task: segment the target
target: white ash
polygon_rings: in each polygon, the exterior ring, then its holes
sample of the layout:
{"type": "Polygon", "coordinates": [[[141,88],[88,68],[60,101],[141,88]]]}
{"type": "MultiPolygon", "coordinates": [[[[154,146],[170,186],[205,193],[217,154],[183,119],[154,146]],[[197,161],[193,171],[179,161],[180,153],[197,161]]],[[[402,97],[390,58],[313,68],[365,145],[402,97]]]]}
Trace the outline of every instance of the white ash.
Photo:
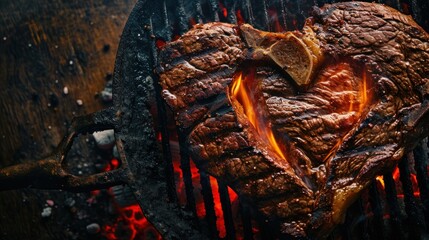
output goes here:
{"type": "Polygon", "coordinates": [[[51,207],[47,207],[45,208],[44,208],[41,214],[41,216],[45,218],[50,216],[52,213],[52,209],[51,207]]]}
{"type": "Polygon", "coordinates": [[[101,93],[101,95],[102,101],[108,103],[106,102],[111,102],[113,100],[112,91],[111,89],[109,90],[104,89],[101,93]]]}
{"type": "Polygon", "coordinates": [[[104,89],[101,93],[101,98],[103,102],[108,103],[112,102],[113,98],[112,93],[113,86],[113,82],[111,80],[107,82],[104,89]]]}
{"type": "Polygon", "coordinates": [[[98,132],[94,132],[93,135],[95,141],[97,145],[100,149],[107,150],[112,148],[114,144],[115,140],[114,134],[114,130],[110,129],[111,130],[107,130],[98,132]]]}
{"type": "Polygon", "coordinates": [[[86,226],[87,232],[91,234],[95,234],[99,232],[100,232],[100,225],[97,223],[92,223],[86,226]]]}

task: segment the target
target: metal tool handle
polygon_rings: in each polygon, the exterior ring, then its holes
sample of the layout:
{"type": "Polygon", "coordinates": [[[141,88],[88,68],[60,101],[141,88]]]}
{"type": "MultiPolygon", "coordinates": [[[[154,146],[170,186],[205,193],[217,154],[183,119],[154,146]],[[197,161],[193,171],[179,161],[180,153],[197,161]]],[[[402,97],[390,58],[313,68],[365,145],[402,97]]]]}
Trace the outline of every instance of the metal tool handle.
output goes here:
{"type": "MultiPolygon", "coordinates": [[[[77,176],[67,172],[63,167],[66,156],[72,145],[74,138],[80,134],[115,128],[115,116],[113,110],[109,108],[101,111],[73,119],[71,126],[53,154],[42,160],[24,163],[0,169],[0,191],[29,187],[41,189],[63,189],[69,191],[85,191],[107,187],[127,183],[129,178],[128,164],[124,159],[120,168],[111,171],[86,176],[77,176]]],[[[118,139],[116,142],[119,152],[123,152],[122,142],[118,139]]]]}

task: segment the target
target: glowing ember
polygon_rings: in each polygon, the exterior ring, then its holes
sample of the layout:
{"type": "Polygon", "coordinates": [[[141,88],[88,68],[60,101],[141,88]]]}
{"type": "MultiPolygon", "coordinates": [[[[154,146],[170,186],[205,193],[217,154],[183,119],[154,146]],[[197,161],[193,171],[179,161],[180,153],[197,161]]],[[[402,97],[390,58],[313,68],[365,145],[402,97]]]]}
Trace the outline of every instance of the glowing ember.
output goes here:
{"type": "Polygon", "coordinates": [[[227,8],[220,2],[219,3],[219,7],[221,11],[223,16],[226,18],[228,14],[227,8]]]}
{"type": "Polygon", "coordinates": [[[243,109],[244,114],[246,115],[249,121],[261,138],[264,141],[271,147],[273,151],[277,153],[282,159],[286,160],[284,153],[277,141],[275,137],[271,128],[271,123],[266,120],[262,114],[264,109],[257,109],[260,105],[252,92],[255,92],[254,85],[254,71],[249,74],[244,76],[241,72],[234,80],[231,87],[230,95],[229,97],[233,100],[232,102],[236,101],[240,104],[243,109]]]}
{"type": "MultiPolygon", "coordinates": [[[[392,174],[393,179],[395,182],[397,193],[397,197],[400,198],[404,198],[404,196],[402,188],[402,184],[399,179],[400,175],[399,169],[400,168],[396,167],[392,174]]],[[[420,197],[420,192],[418,184],[418,182],[416,174],[412,173],[410,173],[410,178],[412,185],[413,191],[413,195],[416,197],[420,197]]],[[[377,177],[376,178],[377,182],[381,185],[382,190],[386,189],[385,188],[385,184],[383,176],[379,176],[377,177]]]]}
{"type": "Polygon", "coordinates": [[[268,14],[270,18],[270,21],[273,27],[273,30],[276,32],[283,32],[284,30],[279,20],[278,14],[276,9],[268,9],[268,14]]]}
{"type": "MultiPolygon", "coordinates": [[[[182,206],[186,205],[186,193],[184,181],[183,176],[183,172],[180,166],[180,158],[178,150],[178,141],[170,141],[170,144],[174,150],[172,151],[173,157],[173,164],[176,182],[176,189],[179,201],[182,206]]],[[[192,184],[194,188],[194,193],[196,204],[196,211],[198,219],[204,219],[206,214],[203,196],[201,195],[202,187],[200,181],[200,174],[198,169],[192,161],[190,161],[190,167],[192,178],[192,184]]],[[[218,184],[216,179],[210,176],[210,185],[211,185],[214,203],[214,208],[216,216],[216,226],[219,233],[219,237],[223,238],[226,236],[226,232],[224,219],[222,207],[220,199],[220,195],[218,189],[218,184]]],[[[230,188],[229,190],[231,202],[238,201],[238,196],[230,188]]]]}
{"type": "Polygon", "coordinates": [[[138,204],[133,205],[121,208],[122,207],[117,206],[117,211],[119,212],[119,216],[114,224],[104,226],[102,230],[102,234],[109,240],[128,239],[156,239],[161,240],[162,238],[160,234],[156,230],[147,220],[144,216],[138,204]]]}
{"type": "Polygon", "coordinates": [[[197,23],[197,22],[194,18],[190,18],[189,20],[189,24],[192,26],[196,25],[197,23]]]}
{"type": "Polygon", "coordinates": [[[110,161],[110,165],[111,164],[113,169],[115,169],[119,168],[120,163],[118,159],[114,158],[110,161]]]}
{"type": "Polygon", "coordinates": [[[218,189],[218,184],[216,179],[212,177],[210,177],[210,184],[211,184],[214,201],[216,218],[216,225],[219,232],[219,236],[222,238],[226,236],[226,232],[224,220],[223,212],[218,189]]]}
{"type": "Polygon", "coordinates": [[[237,20],[238,25],[244,24],[245,22],[243,17],[241,13],[241,11],[239,8],[236,12],[237,20]]]}
{"type": "Polygon", "coordinates": [[[161,39],[157,39],[155,43],[156,47],[159,49],[163,48],[166,44],[166,42],[165,41],[161,39]]]}
{"type": "MultiPolygon", "coordinates": [[[[139,204],[128,205],[130,206],[121,206],[117,203],[111,188],[108,189],[109,194],[112,198],[111,201],[114,208],[118,214],[118,216],[113,223],[104,225],[102,228],[101,234],[108,240],[113,240],[126,239],[130,240],[139,239],[162,239],[161,235],[157,232],[155,228],[148,222],[140,208],[139,204]]],[[[120,162],[117,158],[112,158],[106,165],[103,169],[103,171],[109,171],[120,168],[120,162]]],[[[96,198],[102,192],[99,190],[91,191],[91,198],[87,200],[88,204],[94,202],[96,198]]]]}

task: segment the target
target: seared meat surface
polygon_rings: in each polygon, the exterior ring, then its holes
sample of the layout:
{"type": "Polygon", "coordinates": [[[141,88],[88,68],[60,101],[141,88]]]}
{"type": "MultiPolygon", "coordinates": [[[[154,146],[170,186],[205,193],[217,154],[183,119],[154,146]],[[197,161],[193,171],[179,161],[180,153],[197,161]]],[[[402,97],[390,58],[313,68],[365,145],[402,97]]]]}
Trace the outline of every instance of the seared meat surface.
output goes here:
{"type": "Polygon", "coordinates": [[[328,5],[314,11],[302,31],[275,33],[259,31],[246,24],[239,26],[222,23],[210,23],[196,26],[177,40],[168,44],[160,51],[160,63],[157,69],[163,89],[163,96],[176,115],[176,123],[188,133],[189,147],[193,158],[201,169],[225,182],[244,198],[249,200],[262,213],[281,224],[281,233],[298,237],[323,237],[342,221],[347,208],[372,179],[390,169],[429,132],[427,123],[429,104],[427,99],[429,92],[429,35],[410,18],[386,6],[372,3],[351,2],[328,5]]]}

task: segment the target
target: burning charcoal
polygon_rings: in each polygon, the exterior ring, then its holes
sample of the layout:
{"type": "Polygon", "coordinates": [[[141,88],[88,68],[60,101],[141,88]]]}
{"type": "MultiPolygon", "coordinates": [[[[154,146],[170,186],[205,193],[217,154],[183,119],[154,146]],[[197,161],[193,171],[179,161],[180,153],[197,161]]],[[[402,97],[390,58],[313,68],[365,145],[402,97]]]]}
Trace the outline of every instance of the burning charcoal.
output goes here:
{"type": "Polygon", "coordinates": [[[202,170],[230,185],[240,195],[250,200],[263,215],[279,219],[281,234],[300,238],[323,239],[339,224],[343,222],[347,209],[372,182],[376,176],[394,168],[403,155],[412,150],[419,141],[428,135],[429,105],[425,99],[429,93],[429,61],[429,36],[412,18],[384,5],[361,2],[346,2],[326,5],[313,11],[313,17],[307,21],[301,31],[276,33],[260,31],[247,24],[239,26],[217,22],[197,25],[178,39],[165,45],[160,51],[157,69],[164,99],[175,114],[176,123],[188,133],[190,156],[202,170]]]}
{"type": "Polygon", "coordinates": [[[45,218],[50,216],[52,213],[52,209],[51,207],[47,207],[45,208],[44,208],[41,214],[41,216],[45,218]]]}
{"type": "Polygon", "coordinates": [[[115,140],[114,134],[114,130],[110,129],[111,130],[107,130],[93,133],[93,136],[97,145],[100,149],[107,150],[112,148],[114,144],[115,140]]]}
{"type": "Polygon", "coordinates": [[[99,232],[100,232],[100,225],[97,223],[92,223],[86,226],[87,232],[91,234],[95,234],[99,232]]]}

